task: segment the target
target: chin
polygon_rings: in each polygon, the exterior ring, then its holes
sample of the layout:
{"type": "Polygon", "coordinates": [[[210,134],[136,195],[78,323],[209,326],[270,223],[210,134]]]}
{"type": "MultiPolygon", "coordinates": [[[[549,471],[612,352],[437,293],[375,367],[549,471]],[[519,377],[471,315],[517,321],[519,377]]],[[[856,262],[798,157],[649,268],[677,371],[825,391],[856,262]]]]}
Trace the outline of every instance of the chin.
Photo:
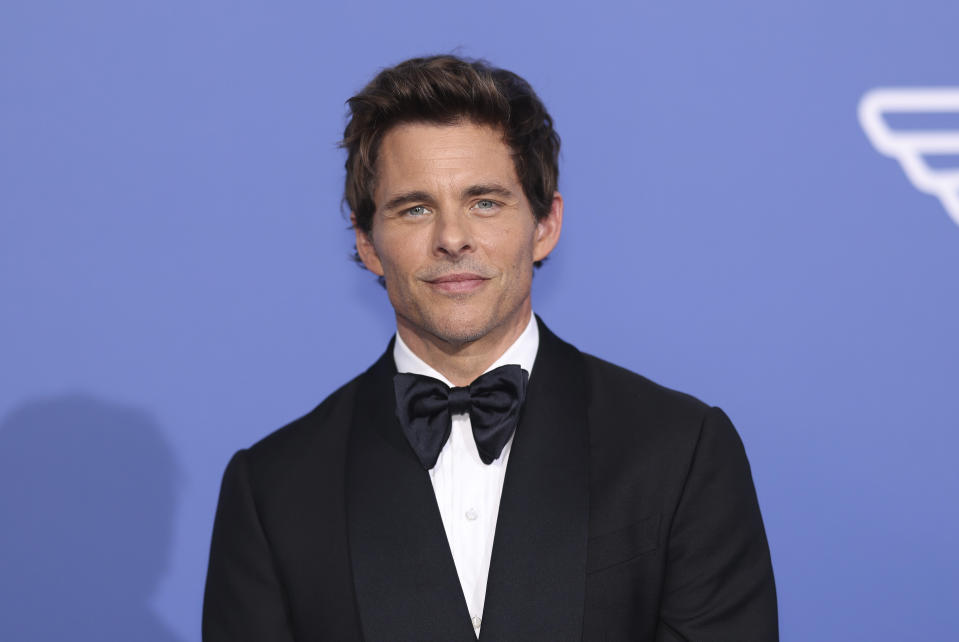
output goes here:
{"type": "Polygon", "coordinates": [[[447,343],[459,346],[471,343],[482,338],[488,334],[488,329],[484,327],[466,326],[458,325],[450,323],[439,327],[434,334],[447,343]]]}
{"type": "Polygon", "coordinates": [[[464,345],[480,339],[487,335],[492,329],[491,319],[485,318],[477,318],[473,316],[450,314],[433,320],[433,334],[448,343],[455,345],[464,345]]]}

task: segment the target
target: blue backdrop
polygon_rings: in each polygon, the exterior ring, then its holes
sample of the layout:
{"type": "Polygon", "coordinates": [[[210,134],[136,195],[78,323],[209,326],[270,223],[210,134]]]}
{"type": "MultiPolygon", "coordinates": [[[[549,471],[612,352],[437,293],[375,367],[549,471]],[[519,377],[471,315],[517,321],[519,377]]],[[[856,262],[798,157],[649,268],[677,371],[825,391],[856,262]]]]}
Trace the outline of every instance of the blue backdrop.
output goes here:
{"type": "MultiPolygon", "coordinates": [[[[897,161],[876,148],[856,115],[861,97],[873,88],[959,87],[956,0],[677,3],[363,2],[349,3],[95,0],[82,3],[5,0],[0,12],[0,640],[197,641],[208,545],[220,476],[230,454],[308,410],[379,355],[393,330],[391,308],[374,279],[347,260],[352,239],[339,208],[344,157],[335,145],[344,127],[345,101],[381,67],[417,54],[455,51],[513,69],[531,81],[555,117],[563,142],[561,185],[567,204],[564,239],[534,282],[534,308],[558,334],[583,349],[723,407],[736,422],[749,453],[771,544],[785,641],[956,639],[959,596],[959,474],[954,453],[959,447],[959,228],[940,199],[915,188],[897,161]]],[[[907,113],[883,122],[909,130],[934,126],[907,113]]],[[[959,129],[959,115],[938,113],[935,127],[959,129]]],[[[959,166],[944,147],[929,167],[959,166]]]]}

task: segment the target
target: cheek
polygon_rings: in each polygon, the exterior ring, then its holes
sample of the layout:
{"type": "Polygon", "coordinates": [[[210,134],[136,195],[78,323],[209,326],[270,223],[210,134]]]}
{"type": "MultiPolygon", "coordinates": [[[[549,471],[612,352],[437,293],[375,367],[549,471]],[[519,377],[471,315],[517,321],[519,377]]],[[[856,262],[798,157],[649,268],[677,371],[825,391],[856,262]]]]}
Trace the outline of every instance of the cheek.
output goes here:
{"type": "Polygon", "coordinates": [[[513,258],[514,264],[513,268],[518,279],[528,279],[532,272],[532,266],[534,251],[534,244],[531,236],[521,236],[517,238],[524,239],[524,242],[515,245],[513,253],[513,258]]]}
{"type": "Polygon", "coordinates": [[[531,262],[534,249],[534,230],[531,226],[513,225],[500,227],[490,230],[486,240],[487,250],[490,256],[496,256],[506,265],[514,268],[528,261],[531,262]]]}
{"type": "Polygon", "coordinates": [[[415,240],[406,236],[397,235],[385,230],[376,240],[375,244],[378,257],[388,278],[395,278],[411,271],[416,264],[416,255],[415,248],[418,247],[415,240]]]}

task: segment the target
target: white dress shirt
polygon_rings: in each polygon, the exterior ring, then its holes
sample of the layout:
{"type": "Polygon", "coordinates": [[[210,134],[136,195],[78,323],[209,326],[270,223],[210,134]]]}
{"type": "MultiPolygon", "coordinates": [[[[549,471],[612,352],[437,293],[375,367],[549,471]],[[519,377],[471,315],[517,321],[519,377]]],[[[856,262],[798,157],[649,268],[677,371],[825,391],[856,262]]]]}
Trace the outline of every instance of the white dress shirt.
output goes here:
{"type": "MultiPolygon", "coordinates": [[[[473,437],[468,413],[453,415],[450,437],[440,452],[436,464],[429,472],[437,502],[457,573],[477,637],[481,627],[492,548],[505,473],[512,442],[511,436],[498,459],[487,465],[481,460],[473,437]]],[[[486,371],[508,364],[518,364],[531,376],[539,341],[538,326],[532,314],[530,321],[521,335],[486,371]]],[[[418,374],[436,378],[452,388],[451,382],[413,353],[397,333],[393,354],[398,372],[418,374]]]]}

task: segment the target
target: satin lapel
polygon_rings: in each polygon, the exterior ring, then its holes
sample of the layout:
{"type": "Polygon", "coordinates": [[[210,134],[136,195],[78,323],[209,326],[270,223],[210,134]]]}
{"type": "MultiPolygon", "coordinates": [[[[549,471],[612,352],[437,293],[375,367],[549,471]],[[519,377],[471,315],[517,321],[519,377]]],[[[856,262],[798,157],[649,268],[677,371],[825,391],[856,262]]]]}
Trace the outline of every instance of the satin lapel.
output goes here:
{"type": "Polygon", "coordinates": [[[364,637],[367,642],[412,640],[421,641],[476,641],[429,477],[403,435],[394,413],[395,401],[392,380],[395,370],[391,345],[386,353],[364,376],[358,391],[348,452],[347,471],[347,522],[356,599],[364,637]]]}
{"type": "Polygon", "coordinates": [[[584,374],[581,354],[560,340],[540,322],[540,342],[522,417],[511,447],[494,542],[481,634],[481,641],[521,640],[557,642],[582,638],[588,525],[588,438],[584,374]]]}

